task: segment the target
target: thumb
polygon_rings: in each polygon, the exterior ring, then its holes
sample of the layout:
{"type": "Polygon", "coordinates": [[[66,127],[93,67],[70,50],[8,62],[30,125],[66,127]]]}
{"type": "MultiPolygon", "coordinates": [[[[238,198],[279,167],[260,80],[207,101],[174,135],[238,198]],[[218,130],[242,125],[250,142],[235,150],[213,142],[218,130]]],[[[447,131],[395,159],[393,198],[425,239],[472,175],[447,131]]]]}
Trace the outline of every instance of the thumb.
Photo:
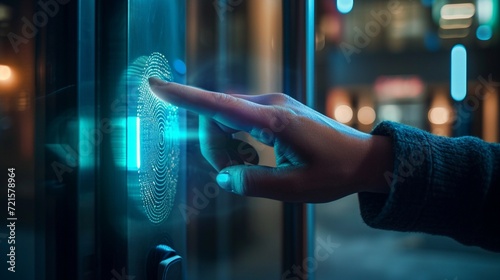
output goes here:
{"type": "Polygon", "coordinates": [[[255,165],[251,166],[243,165],[238,165],[225,168],[217,175],[216,180],[220,187],[227,191],[242,195],[268,198],[285,201],[297,201],[303,199],[300,193],[300,169],[297,167],[277,167],[279,168],[255,165]]]}

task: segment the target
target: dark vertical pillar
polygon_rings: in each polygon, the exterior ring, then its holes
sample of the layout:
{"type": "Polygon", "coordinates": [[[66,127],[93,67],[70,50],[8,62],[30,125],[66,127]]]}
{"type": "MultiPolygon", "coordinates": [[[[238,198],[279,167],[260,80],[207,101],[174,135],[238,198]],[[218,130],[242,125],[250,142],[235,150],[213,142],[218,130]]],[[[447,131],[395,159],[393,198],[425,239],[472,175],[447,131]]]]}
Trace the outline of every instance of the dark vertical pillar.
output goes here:
{"type": "MultiPolygon", "coordinates": [[[[97,151],[98,163],[96,173],[96,237],[97,279],[112,279],[117,273],[121,275],[122,269],[127,269],[128,250],[127,243],[127,202],[126,171],[118,167],[112,155],[114,139],[121,139],[125,138],[123,130],[114,129],[112,133],[104,133],[97,151]]],[[[121,76],[121,69],[127,69],[128,1],[96,1],[96,77],[96,101],[99,105],[96,112],[96,119],[101,120],[118,120],[126,118],[126,110],[122,109],[110,110],[115,107],[126,108],[126,100],[122,94],[127,92],[127,83],[120,82],[121,76]]]]}
{"type": "MultiPolygon", "coordinates": [[[[314,39],[314,0],[301,0],[293,1],[283,0],[283,86],[284,92],[301,102],[311,107],[314,107],[314,39]]],[[[283,263],[282,270],[284,273],[294,267],[302,267],[305,260],[311,255],[309,251],[313,248],[314,232],[314,209],[312,205],[292,203],[284,203],[283,208],[283,263]]],[[[312,279],[312,273],[308,272],[309,276],[308,279],[312,279]]]]}

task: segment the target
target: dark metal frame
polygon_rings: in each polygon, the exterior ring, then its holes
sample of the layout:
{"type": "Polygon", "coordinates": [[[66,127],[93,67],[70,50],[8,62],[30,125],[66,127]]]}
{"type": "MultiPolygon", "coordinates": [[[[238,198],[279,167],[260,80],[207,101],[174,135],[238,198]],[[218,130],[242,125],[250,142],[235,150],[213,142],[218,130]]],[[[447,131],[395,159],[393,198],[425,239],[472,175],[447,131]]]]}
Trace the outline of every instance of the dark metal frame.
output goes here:
{"type": "MultiPolygon", "coordinates": [[[[314,108],[314,54],[315,49],[314,32],[314,0],[301,0],[293,1],[283,0],[283,88],[285,93],[313,108],[314,108]]],[[[314,206],[309,204],[284,203],[283,208],[283,255],[282,272],[290,270],[294,266],[301,266],[306,258],[312,255],[314,239],[314,206]]],[[[313,277],[312,272],[308,272],[309,280],[313,277]]]]}

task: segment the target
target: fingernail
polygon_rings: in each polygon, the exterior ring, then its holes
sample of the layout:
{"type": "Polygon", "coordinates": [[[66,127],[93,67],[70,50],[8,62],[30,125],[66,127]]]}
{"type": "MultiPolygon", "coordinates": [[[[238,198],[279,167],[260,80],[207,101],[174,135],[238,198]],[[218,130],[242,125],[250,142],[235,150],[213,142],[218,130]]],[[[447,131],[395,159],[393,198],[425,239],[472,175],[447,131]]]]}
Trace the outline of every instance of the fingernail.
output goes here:
{"type": "Polygon", "coordinates": [[[217,184],[224,190],[232,192],[230,181],[230,177],[229,173],[225,172],[221,172],[223,173],[219,173],[216,178],[217,184]]]}

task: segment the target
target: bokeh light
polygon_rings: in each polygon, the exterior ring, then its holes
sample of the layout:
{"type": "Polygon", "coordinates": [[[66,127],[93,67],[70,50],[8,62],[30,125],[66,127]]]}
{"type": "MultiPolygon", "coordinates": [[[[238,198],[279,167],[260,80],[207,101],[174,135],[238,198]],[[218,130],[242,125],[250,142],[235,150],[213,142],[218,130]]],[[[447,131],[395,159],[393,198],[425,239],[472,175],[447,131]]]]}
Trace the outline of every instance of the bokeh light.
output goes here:
{"type": "Polygon", "coordinates": [[[336,120],[342,123],[347,123],[351,121],[353,117],[353,112],[352,108],[346,105],[341,105],[337,107],[336,107],[334,111],[334,116],[336,120]]]}
{"type": "Polygon", "coordinates": [[[379,111],[378,115],[380,119],[381,120],[385,120],[397,122],[401,122],[403,114],[399,106],[392,104],[388,104],[386,105],[382,105],[379,107],[379,111]]]}
{"type": "Polygon", "coordinates": [[[476,32],[476,36],[479,40],[486,41],[491,39],[493,34],[492,29],[489,25],[481,25],[477,28],[476,32]]]}
{"type": "Polygon", "coordinates": [[[352,10],[353,6],[353,0],[337,0],[337,8],[340,13],[345,14],[349,13],[352,10]]]}
{"type": "Polygon", "coordinates": [[[10,67],[6,65],[0,65],[0,80],[5,81],[10,79],[12,75],[12,71],[10,67]]]}
{"type": "Polygon", "coordinates": [[[359,108],[357,115],[358,121],[362,124],[367,125],[371,124],[375,121],[376,117],[376,115],[375,111],[372,107],[366,106],[359,108]]]}
{"type": "Polygon", "coordinates": [[[428,118],[430,122],[434,124],[439,125],[447,123],[450,119],[450,112],[447,108],[441,107],[435,107],[431,109],[430,109],[428,113],[428,118]]]}

